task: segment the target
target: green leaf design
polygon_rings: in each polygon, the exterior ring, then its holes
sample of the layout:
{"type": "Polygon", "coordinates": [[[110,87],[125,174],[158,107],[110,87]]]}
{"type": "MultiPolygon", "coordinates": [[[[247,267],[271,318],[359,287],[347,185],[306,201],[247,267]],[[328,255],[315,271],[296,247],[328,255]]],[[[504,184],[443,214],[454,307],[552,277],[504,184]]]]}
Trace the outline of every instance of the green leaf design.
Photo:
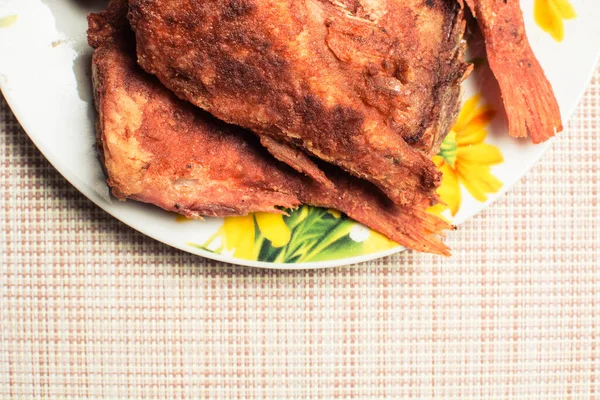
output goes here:
{"type": "MultiPolygon", "coordinates": [[[[364,253],[364,244],[356,242],[350,238],[350,234],[356,223],[344,215],[337,217],[326,209],[303,206],[296,210],[289,210],[288,215],[283,217],[283,221],[291,232],[291,238],[285,246],[277,248],[264,236],[255,220],[254,227],[254,249],[251,253],[255,255],[254,261],[281,263],[294,263],[324,261],[359,255],[364,253]]],[[[227,247],[227,232],[226,228],[222,228],[206,242],[201,245],[190,243],[194,247],[210,251],[209,247],[217,238],[221,237],[222,245],[213,252],[221,254],[235,250],[227,247]]]]}
{"type": "Polygon", "coordinates": [[[458,151],[458,147],[456,139],[456,134],[454,131],[450,131],[450,132],[443,141],[439,151],[438,155],[442,156],[453,168],[457,157],[458,151]]]}

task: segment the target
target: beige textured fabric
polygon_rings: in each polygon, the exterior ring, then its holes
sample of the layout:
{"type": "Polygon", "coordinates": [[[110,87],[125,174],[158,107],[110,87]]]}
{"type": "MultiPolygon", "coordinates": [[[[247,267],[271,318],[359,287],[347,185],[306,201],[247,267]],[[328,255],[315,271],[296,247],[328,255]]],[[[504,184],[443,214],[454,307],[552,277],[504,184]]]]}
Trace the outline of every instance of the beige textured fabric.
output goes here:
{"type": "Polygon", "coordinates": [[[534,170],[498,202],[448,237],[455,254],[450,260],[410,252],[363,265],[327,270],[300,272],[265,271],[221,264],[179,252],[141,235],[105,214],[71,187],[38,152],[16,122],[3,100],[0,104],[0,398],[118,398],[329,399],[333,398],[600,399],[600,201],[600,69],[565,132],[534,170]]]}

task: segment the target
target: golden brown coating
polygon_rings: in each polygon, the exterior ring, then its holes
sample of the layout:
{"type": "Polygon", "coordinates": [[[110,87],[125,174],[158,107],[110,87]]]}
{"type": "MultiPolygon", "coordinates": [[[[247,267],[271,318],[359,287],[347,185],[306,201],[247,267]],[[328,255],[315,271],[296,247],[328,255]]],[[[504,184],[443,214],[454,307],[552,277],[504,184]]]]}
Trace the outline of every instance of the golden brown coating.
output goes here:
{"type": "Polygon", "coordinates": [[[121,199],[130,198],[159,205],[160,207],[192,217],[209,216],[243,215],[255,211],[277,211],[276,207],[297,207],[300,203],[296,196],[279,189],[288,171],[284,165],[280,168],[262,154],[263,150],[259,144],[239,138],[252,135],[217,120],[205,112],[178,99],[164,88],[155,78],[142,72],[135,62],[135,47],[113,35],[116,31],[122,36],[130,33],[120,31],[120,26],[111,13],[121,1],[113,1],[106,13],[90,16],[89,42],[96,47],[93,58],[93,75],[96,105],[99,115],[98,125],[99,143],[105,166],[114,195],[121,199]],[[249,151],[249,145],[257,148],[249,151]]]}
{"type": "Polygon", "coordinates": [[[320,175],[311,173],[315,164],[303,157],[290,160],[289,155],[306,153],[339,166],[356,176],[373,182],[398,204],[407,204],[433,198],[442,176],[428,157],[434,153],[453,122],[458,109],[461,83],[468,69],[463,60],[464,45],[461,40],[464,27],[461,5],[454,0],[209,0],[197,1],[175,0],[130,0],[130,20],[136,33],[138,61],[143,68],[156,76],[180,97],[191,102],[223,120],[250,129],[263,138],[263,144],[278,158],[318,179],[320,175]]]}
{"type": "Polygon", "coordinates": [[[531,136],[533,143],[542,143],[563,129],[559,107],[552,88],[530,46],[526,33],[522,14],[518,0],[465,0],[473,12],[483,33],[490,67],[499,84],[509,123],[509,133],[515,137],[524,137],[531,136]]]}
{"type": "Polygon", "coordinates": [[[448,255],[449,251],[440,239],[440,234],[451,226],[426,211],[427,203],[401,207],[393,204],[371,184],[351,176],[335,167],[320,165],[336,188],[323,185],[279,162],[266,152],[252,133],[219,121],[208,114],[177,98],[153,77],[143,72],[134,61],[135,48],[128,40],[127,32],[120,29],[117,17],[109,12],[125,0],[113,0],[107,12],[90,16],[89,42],[96,48],[93,59],[93,73],[96,106],[98,110],[98,142],[108,176],[108,182],[117,198],[128,198],[155,204],[165,209],[191,217],[241,215],[256,211],[279,212],[279,207],[293,208],[301,203],[337,209],[405,246],[416,250],[448,255]]]}

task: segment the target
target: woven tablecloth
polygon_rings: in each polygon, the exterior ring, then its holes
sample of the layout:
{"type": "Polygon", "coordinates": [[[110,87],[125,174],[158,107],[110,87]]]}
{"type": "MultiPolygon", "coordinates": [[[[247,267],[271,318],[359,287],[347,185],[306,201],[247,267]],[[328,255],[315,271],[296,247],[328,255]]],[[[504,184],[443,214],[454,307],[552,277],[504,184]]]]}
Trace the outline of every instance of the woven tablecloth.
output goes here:
{"type": "Polygon", "coordinates": [[[447,237],[455,255],[449,259],[409,252],[360,265],[334,269],[296,272],[261,270],[223,264],[193,256],[158,243],[114,220],[80,194],[44,159],[19,126],[3,99],[0,104],[0,398],[112,398],[329,399],[333,398],[600,399],[600,94],[600,69],[564,132],[539,164],[503,198],[447,237]]]}

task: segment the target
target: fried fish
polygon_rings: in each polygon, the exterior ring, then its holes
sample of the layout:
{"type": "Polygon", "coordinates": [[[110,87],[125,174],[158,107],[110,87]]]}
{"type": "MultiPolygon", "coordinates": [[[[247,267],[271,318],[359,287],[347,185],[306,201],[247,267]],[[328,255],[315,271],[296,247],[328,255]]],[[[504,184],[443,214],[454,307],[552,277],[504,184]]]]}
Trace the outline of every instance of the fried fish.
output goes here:
{"type": "Polygon", "coordinates": [[[403,205],[433,200],[442,176],[430,159],[455,120],[460,102],[460,84],[470,69],[463,60],[464,46],[462,39],[465,26],[462,5],[454,0],[211,0],[196,1],[176,0],[130,0],[130,22],[136,34],[138,62],[178,96],[206,110],[220,119],[252,130],[275,157],[324,184],[328,183],[311,156],[337,165],[357,177],[368,180],[383,190],[395,203],[403,205]]]}
{"type": "Polygon", "coordinates": [[[484,37],[490,67],[500,86],[509,125],[509,133],[515,137],[526,137],[530,135],[534,144],[545,141],[563,129],[560,110],[551,85],[533,52],[526,35],[523,17],[518,0],[465,0],[478,22],[484,37]]]}
{"type": "Polygon", "coordinates": [[[95,49],[93,60],[93,77],[96,107],[98,111],[98,145],[113,193],[119,199],[132,199],[153,204],[189,217],[242,215],[258,211],[282,213],[282,208],[294,208],[303,203],[311,205],[337,209],[405,246],[416,250],[448,255],[449,251],[441,241],[441,234],[450,227],[446,222],[428,213],[426,201],[404,207],[393,204],[372,184],[351,176],[337,168],[323,164],[318,165],[333,186],[324,185],[296,171],[270,156],[253,133],[217,120],[209,114],[176,97],[154,77],[143,72],[136,63],[133,37],[124,22],[125,0],[113,0],[105,12],[89,16],[88,40],[95,49]]]}

